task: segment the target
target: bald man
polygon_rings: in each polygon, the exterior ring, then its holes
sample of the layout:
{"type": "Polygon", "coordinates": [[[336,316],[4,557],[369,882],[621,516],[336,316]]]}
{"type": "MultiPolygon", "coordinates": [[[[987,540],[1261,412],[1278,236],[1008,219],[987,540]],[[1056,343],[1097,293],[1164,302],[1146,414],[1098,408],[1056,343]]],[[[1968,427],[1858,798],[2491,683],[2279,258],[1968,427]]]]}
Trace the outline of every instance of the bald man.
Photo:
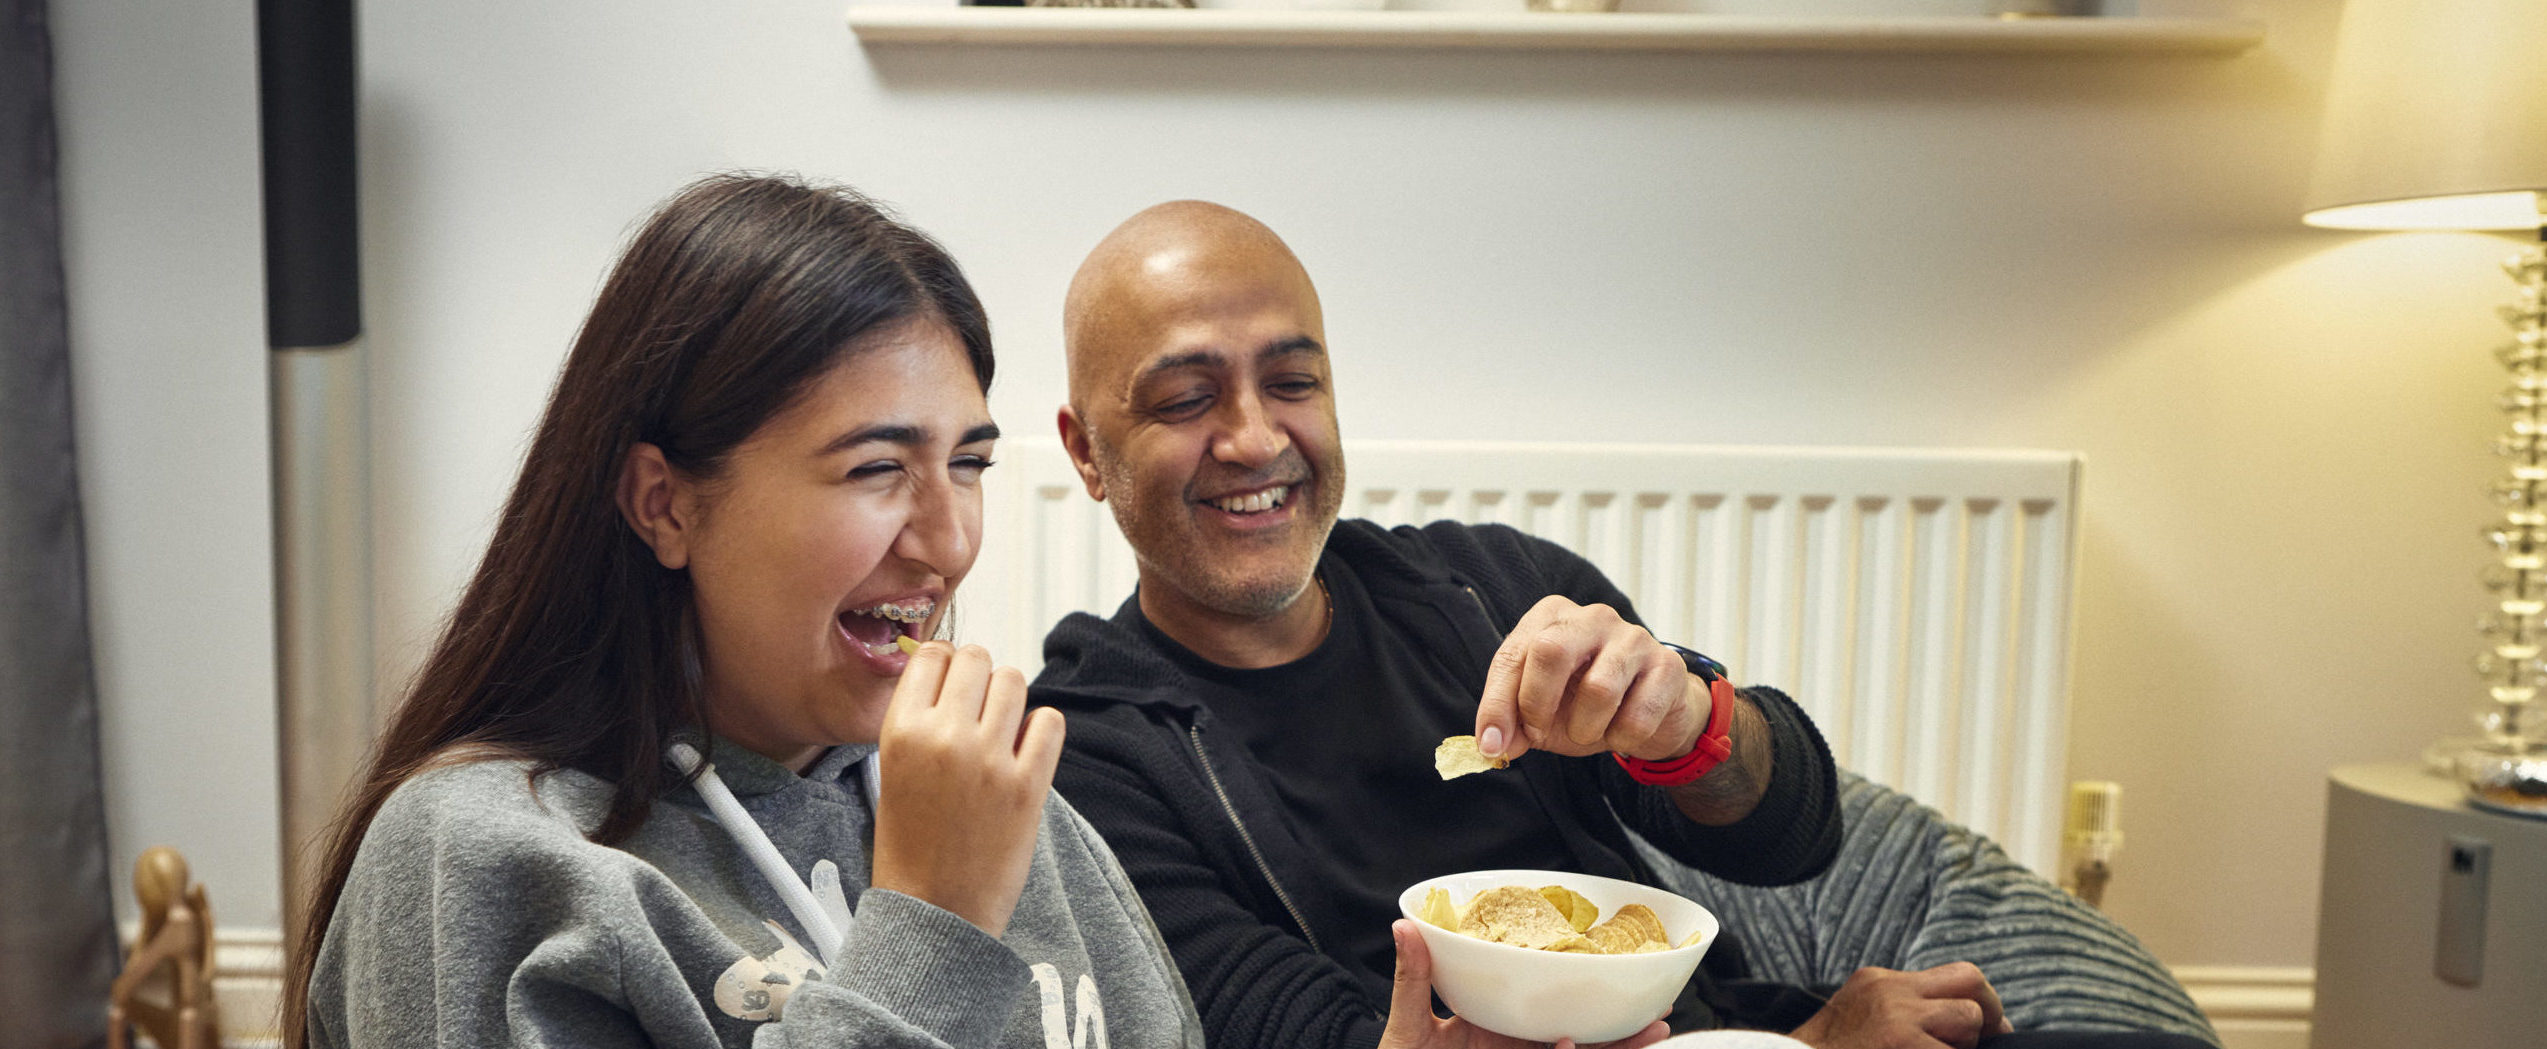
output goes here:
{"type": "MultiPolygon", "coordinates": [[[[1070,391],[1058,427],[1089,495],[1109,505],[1139,560],[1139,589],[1108,619],[1074,614],[1052,630],[1032,701],[1066,710],[1071,732],[1055,783],[1114,847],[1180,964],[1216,1048],[1364,1047],[1377,1043],[1391,990],[1396,894],[1414,881],[1465,870],[1531,867],[1655,882],[1626,833],[1631,829],[1682,863],[1743,884],[1789,884],[1823,870],[1840,840],[1831,757],[1807,716],[1774,688],[1731,689],[1713,661],[1654,639],[1617,588],[1580,556],[1508,528],[1447,523],[1392,529],[1337,518],[1346,482],[1324,320],[1309,275],[1271,229],[1224,206],[1178,201],[1138,213],[1099,244],[1073,278],[1064,312],[1070,391]],[[1469,734],[1510,769],[1443,781],[1427,759],[1444,737],[1469,734]]],[[[1794,989],[1741,986],[1741,948],[1728,936],[1674,1006],[1673,1027],[1768,1026],[1818,1046],[1971,1044],[2007,1030],[1995,994],[1974,966],[1862,974],[1829,998],[1794,989]]]]}

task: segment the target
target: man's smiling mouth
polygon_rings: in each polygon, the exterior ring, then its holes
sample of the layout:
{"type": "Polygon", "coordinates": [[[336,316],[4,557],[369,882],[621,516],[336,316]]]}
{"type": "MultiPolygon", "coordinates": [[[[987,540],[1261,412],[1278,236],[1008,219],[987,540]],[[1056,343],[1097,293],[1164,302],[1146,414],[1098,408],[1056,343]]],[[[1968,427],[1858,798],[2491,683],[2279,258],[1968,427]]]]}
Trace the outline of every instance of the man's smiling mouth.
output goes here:
{"type": "Polygon", "coordinates": [[[1279,485],[1247,494],[1203,501],[1207,505],[1229,513],[1242,515],[1266,512],[1283,506],[1291,490],[1291,485],[1279,485]]]}

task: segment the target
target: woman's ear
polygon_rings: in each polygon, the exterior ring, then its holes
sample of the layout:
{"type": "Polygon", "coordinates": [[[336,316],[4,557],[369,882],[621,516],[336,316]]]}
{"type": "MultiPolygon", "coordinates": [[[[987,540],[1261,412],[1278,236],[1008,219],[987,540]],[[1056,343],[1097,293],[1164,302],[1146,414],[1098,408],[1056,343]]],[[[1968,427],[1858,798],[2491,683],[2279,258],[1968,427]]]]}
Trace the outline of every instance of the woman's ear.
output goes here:
{"type": "Polygon", "coordinates": [[[631,448],[622,462],[615,494],[617,507],[635,534],[653,550],[659,563],[668,569],[681,570],[688,561],[687,502],[679,497],[681,482],[658,447],[641,441],[631,448]]]}

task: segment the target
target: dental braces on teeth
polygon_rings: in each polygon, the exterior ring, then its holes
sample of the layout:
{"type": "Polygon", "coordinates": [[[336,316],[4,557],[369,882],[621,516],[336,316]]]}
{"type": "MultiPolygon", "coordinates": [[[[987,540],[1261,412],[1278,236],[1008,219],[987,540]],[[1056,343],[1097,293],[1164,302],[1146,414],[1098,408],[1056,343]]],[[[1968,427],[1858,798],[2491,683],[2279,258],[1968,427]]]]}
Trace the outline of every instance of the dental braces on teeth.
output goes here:
{"type": "Polygon", "coordinates": [[[852,613],[880,618],[906,624],[914,624],[924,621],[934,610],[934,602],[925,600],[905,605],[888,602],[862,609],[852,609],[852,613]]]}

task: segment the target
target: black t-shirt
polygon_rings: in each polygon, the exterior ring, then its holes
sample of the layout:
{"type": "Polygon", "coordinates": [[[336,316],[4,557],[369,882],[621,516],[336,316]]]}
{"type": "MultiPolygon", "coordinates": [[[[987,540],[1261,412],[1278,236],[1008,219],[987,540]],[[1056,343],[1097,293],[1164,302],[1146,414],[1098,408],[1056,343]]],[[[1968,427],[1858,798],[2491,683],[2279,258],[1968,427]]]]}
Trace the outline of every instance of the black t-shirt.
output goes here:
{"type": "Polygon", "coordinates": [[[1365,985],[1377,981],[1378,1000],[1385,1001],[1396,959],[1389,924],[1400,915],[1396,898],[1409,885],[1438,875],[1497,868],[1570,869],[1577,866],[1524,779],[1516,774],[1477,774],[1443,782],[1433,770],[1432,755],[1442,737],[1473,732],[1478,695],[1435,653],[1378,613],[1362,583],[1330,552],[1318,567],[1335,612],[1324,642],[1296,662],[1260,669],[1225,668],[1197,656],[1140,617],[1139,626],[1155,646],[1192,674],[1244,694],[1244,702],[1213,704],[1211,712],[1222,729],[1235,734],[1264,767],[1320,880],[1315,886],[1284,885],[1289,893],[1323,892],[1348,929],[1341,953],[1362,965],[1365,985]]]}

